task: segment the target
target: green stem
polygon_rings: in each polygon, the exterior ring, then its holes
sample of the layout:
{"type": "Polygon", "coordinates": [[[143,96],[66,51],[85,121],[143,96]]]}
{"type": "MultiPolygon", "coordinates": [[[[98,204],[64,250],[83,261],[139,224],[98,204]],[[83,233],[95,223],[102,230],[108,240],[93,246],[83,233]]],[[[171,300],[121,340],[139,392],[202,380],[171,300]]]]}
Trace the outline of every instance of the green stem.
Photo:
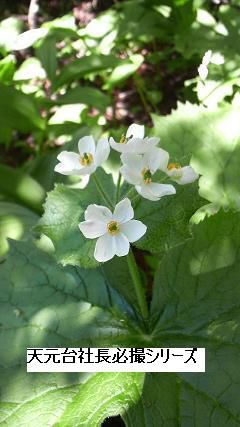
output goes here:
{"type": "Polygon", "coordinates": [[[131,249],[130,249],[129,253],[127,256],[127,260],[130,274],[133,281],[134,287],[136,294],[140,310],[143,317],[146,320],[148,316],[148,310],[144,289],[141,280],[140,274],[138,269],[134,255],[131,249]]]}
{"type": "Polygon", "coordinates": [[[208,93],[200,102],[202,103],[207,99],[217,90],[222,86],[224,87],[228,85],[230,83],[234,84],[235,83],[239,83],[240,79],[240,77],[234,77],[222,82],[221,82],[208,93]]]}
{"type": "Polygon", "coordinates": [[[113,209],[114,207],[111,201],[108,196],[105,192],[101,184],[97,178],[95,174],[92,175],[96,186],[99,192],[103,199],[110,209],[113,209]]]}
{"type": "Polygon", "coordinates": [[[146,113],[150,118],[152,121],[151,116],[151,112],[148,106],[148,104],[145,98],[144,90],[142,89],[142,85],[140,80],[136,75],[134,79],[134,80],[137,91],[141,100],[146,113]]]}
{"type": "Polygon", "coordinates": [[[139,200],[140,200],[140,196],[141,195],[137,194],[131,199],[131,203],[133,204],[139,200]]]}
{"type": "Polygon", "coordinates": [[[120,172],[119,172],[117,184],[116,193],[116,204],[118,203],[120,194],[120,188],[122,176],[120,172]]]}
{"type": "Polygon", "coordinates": [[[133,186],[125,195],[125,196],[123,197],[128,198],[131,200],[135,193],[135,189],[133,186]]]}

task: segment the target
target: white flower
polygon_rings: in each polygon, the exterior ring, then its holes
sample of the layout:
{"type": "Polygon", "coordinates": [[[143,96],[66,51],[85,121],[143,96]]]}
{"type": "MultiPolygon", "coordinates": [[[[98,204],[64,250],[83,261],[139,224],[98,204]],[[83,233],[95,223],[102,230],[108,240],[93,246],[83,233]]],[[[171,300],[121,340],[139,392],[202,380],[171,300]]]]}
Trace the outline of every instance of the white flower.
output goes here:
{"type": "Polygon", "coordinates": [[[194,170],[191,166],[187,166],[181,167],[182,166],[178,163],[169,163],[169,155],[165,150],[165,156],[159,169],[166,173],[171,179],[181,185],[183,185],[194,182],[195,181],[199,178],[199,176],[194,170]]]}
{"type": "Polygon", "coordinates": [[[200,64],[200,66],[198,68],[198,73],[200,77],[202,80],[206,80],[208,75],[208,67],[206,65],[202,64],[200,64]]]}
{"type": "Polygon", "coordinates": [[[89,175],[93,173],[108,157],[110,152],[110,147],[107,139],[100,139],[96,145],[94,140],[92,136],[85,136],[79,140],[78,145],[79,154],[72,152],[64,151],[59,154],[57,158],[60,162],[56,165],[54,170],[64,175],[89,175]]]}
{"type": "Polygon", "coordinates": [[[140,221],[133,219],[134,215],[134,212],[129,199],[127,198],[118,203],[115,208],[113,213],[106,207],[93,204],[89,205],[85,212],[85,220],[79,224],[79,228],[85,237],[91,239],[99,238],[96,243],[94,255],[95,259],[100,262],[105,262],[113,258],[115,255],[120,256],[124,256],[128,254],[130,247],[130,243],[137,241],[145,234],[147,227],[140,221]]]}
{"type": "Polygon", "coordinates": [[[120,171],[126,181],[134,185],[137,192],[143,197],[152,201],[158,201],[162,196],[169,195],[177,193],[175,189],[172,185],[167,184],[163,184],[152,182],[152,176],[157,170],[166,165],[166,156],[168,159],[168,153],[160,148],[153,147],[152,149],[147,152],[143,155],[129,153],[125,153],[121,155],[121,159],[124,165],[120,168],[120,171]]]}
{"type": "Polygon", "coordinates": [[[208,75],[208,68],[209,64],[221,65],[225,62],[224,58],[222,54],[218,52],[213,53],[211,50],[208,50],[204,55],[202,59],[202,62],[198,68],[198,73],[200,77],[202,80],[206,80],[208,75]]]}
{"type": "Polygon", "coordinates": [[[144,137],[144,126],[136,124],[131,124],[128,129],[126,135],[123,135],[118,143],[111,137],[109,141],[112,148],[117,151],[123,153],[143,153],[147,151],[154,146],[159,143],[159,138],[153,137],[144,137]]]}

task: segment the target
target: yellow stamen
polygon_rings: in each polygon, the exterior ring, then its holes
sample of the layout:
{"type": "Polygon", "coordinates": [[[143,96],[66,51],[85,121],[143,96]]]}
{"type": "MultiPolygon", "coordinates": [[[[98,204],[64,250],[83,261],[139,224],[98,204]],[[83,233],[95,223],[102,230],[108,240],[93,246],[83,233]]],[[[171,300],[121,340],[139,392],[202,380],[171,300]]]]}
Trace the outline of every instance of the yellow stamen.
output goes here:
{"type": "Polygon", "coordinates": [[[91,153],[83,153],[83,155],[80,155],[80,156],[79,160],[81,165],[84,166],[88,166],[93,163],[93,157],[91,153]]]}
{"type": "Polygon", "coordinates": [[[144,183],[146,184],[150,184],[152,181],[152,175],[149,169],[148,168],[144,168],[141,173],[143,177],[144,183]]]}
{"type": "Polygon", "coordinates": [[[170,172],[172,169],[181,169],[181,165],[178,163],[169,163],[167,167],[167,168],[170,172]]]}
{"type": "Polygon", "coordinates": [[[123,134],[120,139],[119,143],[122,144],[126,144],[132,137],[132,135],[128,137],[127,137],[123,134]]]}
{"type": "Polygon", "coordinates": [[[107,225],[107,227],[109,234],[114,235],[118,234],[119,230],[120,232],[120,227],[117,221],[110,221],[107,225]]]}

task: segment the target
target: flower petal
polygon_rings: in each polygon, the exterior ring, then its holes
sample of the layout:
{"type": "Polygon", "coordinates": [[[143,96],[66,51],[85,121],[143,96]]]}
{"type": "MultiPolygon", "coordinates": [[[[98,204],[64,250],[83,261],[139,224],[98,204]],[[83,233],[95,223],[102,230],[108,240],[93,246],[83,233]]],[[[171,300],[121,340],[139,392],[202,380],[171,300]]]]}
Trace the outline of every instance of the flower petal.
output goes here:
{"type": "Polygon", "coordinates": [[[96,166],[93,162],[91,165],[87,166],[81,166],[81,168],[79,170],[78,175],[90,175],[95,172],[96,168],[96,166]]]}
{"type": "Polygon", "coordinates": [[[130,200],[127,198],[125,198],[116,205],[113,215],[113,219],[120,223],[124,223],[130,220],[134,217],[134,213],[130,200]]]}
{"type": "Polygon", "coordinates": [[[120,173],[121,173],[125,181],[126,181],[131,184],[136,185],[141,183],[142,182],[142,178],[140,174],[136,174],[136,173],[126,166],[122,166],[120,169],[120,173]]]}
{"type": "Polygon", "coordinates": [[[128,129],[126,135],[127,138],[138,138],[143,139],[144,137],[144,125],[133,124],[128,127],[128,129]]]}
{"type": "Polygon", "coordinates": [[[113,258],[116,253],[116,242],[114,237],[109,234],[105,234],[98,239],[96,243],[94,254],[95,259],[99,262],[105,262],[113,258]]]}
{"type": "Polygon", "coordinates": [[[135,138],[132,139],[127,143],[128,147],[128,152],[141,154],[145,153],[159,142],[159,138],[149,138],[147,137],[143,139],[135,138]]]}
{"type": "Polygon", "coordinates": [[[156,172],[159,169],[163,171],[166,171],[169,159],[169,155],[168,152],[160,148],[154,147],[152,147],[144,156],[144,161],[147,163],[150,170],[152,174],[156,172]]]}
{"type": "Polygon", "coordinates": [[[65,175],[76,175],[80,173],[81,165],[79,161],[79,156],[78,154],[73,152],[63,151],[57,157],[57,158],[60,162],[60,163],[56,165],[54,169],[55,171],[65,175]]]}
{"type": "Polygon", "coordinates": [[[171,195],[176,193],[176,192],[175,188],[171,185],[167,184],[151,183],[144,185],[135,187],[137,192],[145,198],[152,201],[156,201],[160,200],[160,198],[167,195],[171,195]]]}
{"type": "Polygon", "coordinates": [[[158,197],[154,196],[150,190],[149,189],[149,185],[138,185],[136,186],[135,187],[136,191],[144,198],[145,198],[152,201],[158,201],[159,199],[158,197]]]}
{"type": "Polygon", "coordinates": [[[150,148],[151,147],[155,146],[159,143],[160,139],[161,138],[155,137],[148,137],[144,139],[144,140],[150,148]]]}
{"type": "Polygon", "coordinates": [[[104,161],[106,161],[109,155],[110,151],[110,147],[108,141],[108,140],[103,138],[99,140],[96,146],[96,149],[94,158],[96,166],[100,166],[104,161]]]}
{"type": "Polygon", "coordinates": [[[182,185],[194,182],[195,181],[199,178],[199,176],[191,166],[186,166],[182,168],[181,169],[182,174],[181,177],[178,179],[176,179],[176,182],[181,185],[182,185]]]}
{"type": "Polygon", "coordinates": [[[146,232],[147,228],[141,221],[135,220],[131,220],[121,225],[121,232],[126,236],[130,243],[134,242],[140,239],[146,232]]]}
{"type": "Polygon", "coordinates": [[[96,221],[98,221],[104,223],[105,225],[112,220],[112,212],[106,207],[100,205],[94,204],[92,204],[88,206],[85,212],[85,220],[96,221]]]}
{"type": "Polygon", "coordinates": [[[125,235],[121,233],[117,234],[119,235],[114,236],[115,240],[116,248],[116,255],[120,257],[122,256],[126,256],[128,254],[130,247],[129,241],[125,235]]]}
{"type": "Polygon", "coordinates": [[[94,239],[98,237],[103,236],[107,231],[107,227],[105,223],[98,221],[94,221],[88,220],[80,223],[79,226],[80,230],[86,238],[90,239],[94,239]]]}
{"type": "Polygon", "coordinates": [[[91,153],[93,156],[95,153],[95,142],[93,137],[91,136],[86,136],[84,137],[83,137],[79,140],[78,145],[79,153],[83,154],[84,153],[91,153]]]}
{"type": "Polygon", "coordinates": [[[168,195],[176,194],[176,190],[173,185],[169,184],[163,184],[155,183],[151,183],[150,185],[149,183],[150,190],[154,195],[160,198],[161,197],[168,195]]]}
{"type": "Polygon", "coordinates": [[[141,172],[144,167],[144,163],[143,158],[140,154],[128,153],[123,153],[120,158],[124,166],[127,166],[133,173],[137,174],[137,175],[141,173],[141,172]]]}
{"type": "Polygon", "coordinates": [[[128,152],[129,152],[129,148],[128,143],[117,143],[111,136],[109,140],[110,145],[112,148],[113,149],[121,153],[128,152]]]}

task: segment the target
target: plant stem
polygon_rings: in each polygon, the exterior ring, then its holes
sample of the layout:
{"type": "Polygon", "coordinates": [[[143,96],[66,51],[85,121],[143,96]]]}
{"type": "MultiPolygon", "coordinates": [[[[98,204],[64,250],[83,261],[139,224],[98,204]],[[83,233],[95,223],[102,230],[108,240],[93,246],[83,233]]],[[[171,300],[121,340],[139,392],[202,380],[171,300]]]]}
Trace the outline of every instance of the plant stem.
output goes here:
{"type": "Polygon", "coordinates": [[[134,80],[136,88],[143,105],[144,109],[146,113],[152,121],[151,114],[151,112],[148,106],[147,100],[145,99],[145,95],[143,89],[142,90],[141,80],[137,77],[139,76],[135,76],[134,80]]]}
{"type": "Polygon", "coordinates": [[[37,28],[37,17],[39,9],[39,0],[31,0],[30,3],[28,11],[28,21],[29,29],[33,29],[37,28]]]}
{"type": "Polygon", "coordinates": [[[105,192],[101,184],[98,179],[97,180],[96,174],[94,174],[92,175],[96,186],[99,192],[103,199],[110,209],[113,209],[114,207],[111,201],[108,196],[105,192]]]}
{"type": "Polygon", "coordinates": [[[140,310],[143,317],[146,320],[148,316],[148,309],[145,294],[140,275],[136,262],[134,255],[131,249],[130,249],[129,253],[127,256],[127,260],[130,273],[131,277],[133,281],[134,287],[136,294],[140,310]]]}
{"type": "Polygon", "coordinates": [[[125,195],[125,196],[123,197],[128,198],[132,200],[132,198],[135,192],[135,188],[133,186],[125,195]]]}
{"type": "Polygon", "coordinates": [[[120,188],[122,176],[120,172],[119,172],[117,184],[116,193],[116,204],[118,203],[119,199],[120,192],[120,188]]]}

